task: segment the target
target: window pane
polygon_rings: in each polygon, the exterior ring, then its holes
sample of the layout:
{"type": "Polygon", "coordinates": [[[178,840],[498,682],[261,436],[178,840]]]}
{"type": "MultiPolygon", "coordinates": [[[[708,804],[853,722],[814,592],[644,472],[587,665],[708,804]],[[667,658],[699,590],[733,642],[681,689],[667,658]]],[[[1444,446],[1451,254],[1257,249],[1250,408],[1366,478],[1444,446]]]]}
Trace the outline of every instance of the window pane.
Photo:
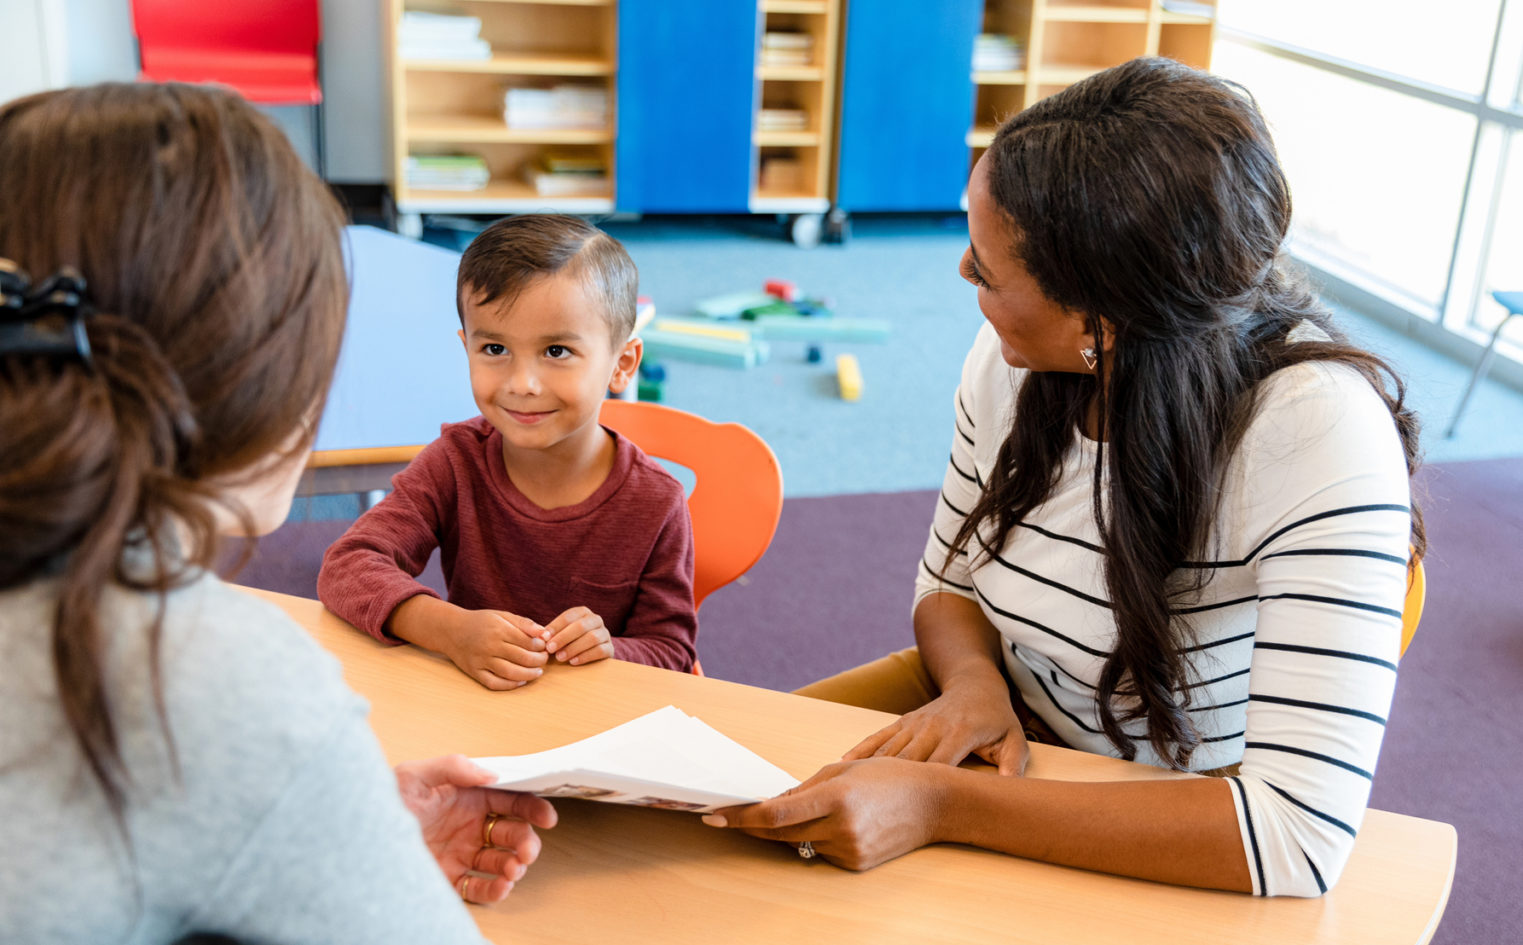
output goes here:
{"type": "MultiPolygon", "coordinates": [[[[1511,135],[1493,239],[1486,264],[1483,286],[1485,290],[1475,313],[1474,325],[1491,332],[1505,315],[1505,309],[1490,296],[1491,291],[1523,292],[1523,133],[1511,135]]],[[[1514,344],[1523,345],[1523,318],[1514,318],[1508,325],[1503,337],[1514,344]]]]}
{"type": "Polygon", "coordinates": [[[1501,0],[1462,0],[1437,4],[1431,0],[1218,0],[1218,22],[1225,26],[1388,72],[1478,95],[1482,93],[1501,0]]]}
{"type": "Polygon", "coordinates": [[[1476,123],[1474,116],[1275,57],[1228,41],[1216,44],[1213,71],[1245,85],[1254,95],[1269,122],[1294,198],[1293,235],[1298,244],[1331,256],[1436,309],[1441,301],[1454,241],[1476,123]]]}

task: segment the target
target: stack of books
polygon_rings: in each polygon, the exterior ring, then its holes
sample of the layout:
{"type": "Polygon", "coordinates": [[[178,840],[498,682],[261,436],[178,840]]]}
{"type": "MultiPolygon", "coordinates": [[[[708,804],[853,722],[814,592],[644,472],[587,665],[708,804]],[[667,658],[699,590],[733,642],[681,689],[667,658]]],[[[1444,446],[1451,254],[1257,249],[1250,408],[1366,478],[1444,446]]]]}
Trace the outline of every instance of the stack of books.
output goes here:
{"type": "Polygon", "coordinates": [[[524,176],[540,196],[602,196],[609,193],[610,185],[606,163],[597,155],[547,152],[524,167],[524,176]]]}
{"type": "Polygon", "coordinates": [[[802,131],[808,128],[808,115],[805,110],[794,108],[776,108],[764,107],[758,110],[757,128],[761,131],[802,131]]]}
{"type": "Polygon", "coordinates": [[[814,55],[814,38],[812,34],[797,32],[770,31],[763,33],[759,64],[777,66],[799,66],[812,64],[814,55]]]}
{"type": "Polygon", "coordinates": [[[405,60],[484,60],[492,58],[492,50],[488,41],[480,37],[481,21],[478,17],[451,15],[418,11],[404,11],[398,35],[398,54],[405,60]]]}
{"type": "Polygon", "coordinates": [[[464,154],[442,155],[410,155],[405,161],[405,174],[407,187],[432,190],[473,191],[485,188],[490,180],[490,172],[484,159],[478,155],[464,154]]]}
{"type": "Polygon", "coordinates": [[[587,128],[600,129],[606,127],[608,122],[608,91],[605,86],[566,84],[548,88],[513,87],[505,90],[504,117],[508,127],[522,129],[587,128]]]}
{"type": "Polygon", "coordinates": [[[1195,0],[1163,0],[1162,7],[1165,11],[1177,14],[1209,18],[1213,18],[1215,14],[1215,7],[1213,3],[1207,2],[1195,2],[1195,0]]]}
{"type": "Polygon", "coordinates": [[[1024,61],[1024,51],[1016,37],[1000,34],[979,34],[975,42],[972,69],[977,72],[991,72],[1014,71],[1022,68],[1024,61]]]}

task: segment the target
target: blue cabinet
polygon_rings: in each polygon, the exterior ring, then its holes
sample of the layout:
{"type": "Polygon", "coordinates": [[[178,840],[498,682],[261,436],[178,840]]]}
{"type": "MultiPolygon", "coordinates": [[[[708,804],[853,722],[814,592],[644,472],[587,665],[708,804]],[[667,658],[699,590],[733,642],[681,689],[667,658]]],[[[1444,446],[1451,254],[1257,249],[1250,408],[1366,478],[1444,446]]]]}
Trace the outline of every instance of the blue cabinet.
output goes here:
{"type": "Polygon", "coordinates": [[[753,178],[752,126],[756,91],[755,61],[758,38],[757,0],[620,0],[618,7],[619,50],[617,84],[616,203],[620,211],[646,213],[747,213],[753,178]]]}
{"type": "Polygon", "coordinates": [[[970,152],[965,139],[973,122],[975,91],[971,73],[973,46],[984,12],[983,0],[941,0],[929,5],[922,0],[851,0],[847,7],[843,55],[837,205],[848,212],[957,210],[969,170],[970,152]]]}

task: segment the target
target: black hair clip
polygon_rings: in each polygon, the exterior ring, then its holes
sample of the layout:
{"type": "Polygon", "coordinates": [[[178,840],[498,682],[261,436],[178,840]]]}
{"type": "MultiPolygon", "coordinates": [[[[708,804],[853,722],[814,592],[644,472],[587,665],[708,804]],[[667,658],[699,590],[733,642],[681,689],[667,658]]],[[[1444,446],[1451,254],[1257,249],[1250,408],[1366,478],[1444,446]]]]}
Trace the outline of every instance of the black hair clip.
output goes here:
{"type": "Polygon", "coordinates": [[[85,327],[85,319],[94,312],[86,294],[87,283],[76,269],[67,265],[37,286],[32,286],[26,272],[7,259],[0,258],[0,356],[15,354],[37,356],[78,358],[90,371],[94,369],[91,349],[85,327]]]}

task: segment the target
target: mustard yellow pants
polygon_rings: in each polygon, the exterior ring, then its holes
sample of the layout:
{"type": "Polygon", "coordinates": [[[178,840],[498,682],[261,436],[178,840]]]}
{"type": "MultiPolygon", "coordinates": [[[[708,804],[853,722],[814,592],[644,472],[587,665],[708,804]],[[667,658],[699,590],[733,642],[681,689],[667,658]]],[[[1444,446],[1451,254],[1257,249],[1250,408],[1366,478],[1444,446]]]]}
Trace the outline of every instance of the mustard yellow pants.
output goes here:
{"type": "MultiPolygon", "coordinates": [[[[940,691],[925,665],[916,647],[911,647],[807,685],[794,692],[800,695],[902,715],[926,705],[939,695],[940,691]]],[[[1041,718],[1030,711],[1016,690],[1010,689],[1011,702],[1030,742],[1067,746],[1041,718]]]]}

